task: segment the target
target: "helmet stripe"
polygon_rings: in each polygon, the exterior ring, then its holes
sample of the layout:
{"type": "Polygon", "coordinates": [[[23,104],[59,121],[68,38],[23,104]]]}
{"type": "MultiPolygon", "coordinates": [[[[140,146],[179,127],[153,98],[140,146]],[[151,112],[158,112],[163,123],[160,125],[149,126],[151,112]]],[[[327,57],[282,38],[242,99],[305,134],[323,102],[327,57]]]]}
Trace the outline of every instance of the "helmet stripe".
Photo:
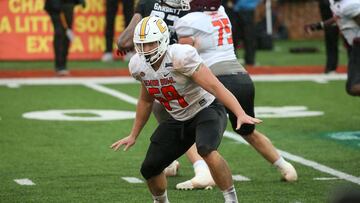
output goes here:
{"type": "Polygon", "coordinates": [[[141,26],[140,35],[140,40],[144,40],[145,39],[145,35],[147,34],[145,34],[147,22],[148,22],[150,17],[148,16],[149,17],[145,17],[142,22],[141,26]]]}

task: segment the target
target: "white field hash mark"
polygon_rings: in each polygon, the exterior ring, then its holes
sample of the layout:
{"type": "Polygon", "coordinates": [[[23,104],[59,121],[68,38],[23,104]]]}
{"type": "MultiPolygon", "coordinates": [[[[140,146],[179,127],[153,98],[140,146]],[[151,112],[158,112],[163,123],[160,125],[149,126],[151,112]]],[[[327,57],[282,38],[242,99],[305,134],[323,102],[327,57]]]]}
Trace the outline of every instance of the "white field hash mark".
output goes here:
{"type": "Polygon", "coordinates": [[[250,181],[250,178],[237,174],[238,175],[232,175],[233,180],[236,181],[250,181]]]}
{"type": "Polygon", "coordinates": [[[313,178],[313,180],[337,180],[340,178],[334,177],[317,177],[313,178]]]}
{"type": "Polygon", "coordinates": [[[140,179],[135,177],[122,177],[122,179],[130,183],[142,183],[144,182],[140,179]]]}
{"type": "Polygon", "coordinates": [[[27,178],[24,179],[14,179],[14,181],[20,185],[24,185],[29,186],[35,185],[36,184],[29,179],[27,178]]]}
{"type": "MultiPolygon", "coordinates": [[[[321,164],[314,161],[308,160],[304,158],[287,152],[279,149],[277,149],[282,156],[287,159],[315,169],[322,172],[330,174],[337,177],[354,183],[360,185],[360,178],[331,168],[321,164]]],[[[225,130],[224,136],[234,140],[238,142],[243,143],[249,145],[242,137],[232,132],[226,131],[225,130]]],[[[112,89],[108,88],[108,89],[111,89],[109,91],[101,91],[115,97],[120,98],[115,92],[117,92],[112,89]]],[[[88,84],[86,86],[91,88],[97,91],[99,85],[96,86],[96,89],[92,86],[88,84]]],[[[135,99],[131,102],[127,101],[127,102],[132,104],[136,103],[134,102],[133,101],[138,99],[131,97],[129,94],[128,97],[135,99]]],[[[124,95],[126,93],[119,92],[120,95],[124,95]]],[[[103,88],[107,88],[107,87],[102,86],[103,88]]]]}

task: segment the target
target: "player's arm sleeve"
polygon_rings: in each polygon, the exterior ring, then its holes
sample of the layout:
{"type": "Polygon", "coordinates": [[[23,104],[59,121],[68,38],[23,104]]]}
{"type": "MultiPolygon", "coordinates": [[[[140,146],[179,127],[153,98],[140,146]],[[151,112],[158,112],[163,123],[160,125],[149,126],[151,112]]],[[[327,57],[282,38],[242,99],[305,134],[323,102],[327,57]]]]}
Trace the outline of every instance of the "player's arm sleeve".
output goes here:
{"type": "Polygon", "coordinates": [[[189,77],[191,77],[194,72],[203,62],[203,61],[197,52],[195,48],[189,45],[178,45],[176,49],[173,50],[174,55],[173,62],[174,69],[178,72],[189,77]]]}

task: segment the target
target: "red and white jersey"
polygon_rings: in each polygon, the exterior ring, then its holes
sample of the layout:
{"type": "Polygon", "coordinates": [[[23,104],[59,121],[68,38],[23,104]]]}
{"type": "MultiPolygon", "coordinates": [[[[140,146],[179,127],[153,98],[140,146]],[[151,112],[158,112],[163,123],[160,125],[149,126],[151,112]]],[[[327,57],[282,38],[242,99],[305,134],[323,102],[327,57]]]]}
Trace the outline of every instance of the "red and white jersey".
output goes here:
{"type": "Polygon", "coordinates": [[[198,49],[200,55],[204,60],[204,64],[209,67],[214,64],[222,61],[237,60],[234,52],[232,35],[231,30],[231,23],[222,5],[217,11],[213,12],[192,12],[182,17],[175,22],[175,29],[178,37],[187,37],[191,36],[198,40],[200,45],[198,49]]]}
{"type": "Polygon", "coordinates": [[[357,37],[360,37],[360,28],[353,18],[358,15],[360,15],[360,0],[342,0],[338,2],[333,1],[335,0],[330,0],[330,7],[334,15],[338,17],[337,23],[344,36],[349,44],[352,45],[353,43],[353,39],[357,37]]]}
{"type": "Polygon", "coordinates": [[[148,93],[161,103],[174,119],[181,121],[187,120],[195,116],[199,111],[208,106],[214,101],[215,97],[209,93],[192,80],[191,76],[203,61],[198,54],[195,48],[189,45],[172,44],[174,45],[169,45],[161,65],[159,69],[156,71],[148,64],[142,56],[135,54],[131,59],[129,63],[129,69],[132,76],[136,79],[142,82],[147,89],[148,93]]]}

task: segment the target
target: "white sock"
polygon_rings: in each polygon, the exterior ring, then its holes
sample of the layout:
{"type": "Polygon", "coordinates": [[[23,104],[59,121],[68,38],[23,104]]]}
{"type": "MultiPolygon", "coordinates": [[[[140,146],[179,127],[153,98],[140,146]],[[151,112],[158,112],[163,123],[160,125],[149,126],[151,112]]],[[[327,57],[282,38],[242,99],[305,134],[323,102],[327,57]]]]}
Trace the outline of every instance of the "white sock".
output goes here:
{"type": "Polygon", "coordinates": [[[221,192],[223,192],[224,200],[225,198],[225,203],[238,203],[238,201],[235,188],[233,184],[231,187],[221,192]]]}
{"type": "Polygon", "coordinates": [[[194,170],[197,171],[195,170],[199,168],[208,169],[208,167],[205,161],[201,159],[201,160],[196,161],[193,165],[194,170]]]}
{"type": "Polygon", "coordinates": [[[275,166],[280,168],[284,168],[282,167],[288,162],[282,158],[284,157],[280,157],[280,158],[272,164],[275,166]]]}
{"type": "Polygon", "coordinates": [[[167,195],[167,190],[165,190],[165,191],[162,195],[156,196],[152,195],[154,202],[155,203],[169,203],[169,201],[167,195]]]}

